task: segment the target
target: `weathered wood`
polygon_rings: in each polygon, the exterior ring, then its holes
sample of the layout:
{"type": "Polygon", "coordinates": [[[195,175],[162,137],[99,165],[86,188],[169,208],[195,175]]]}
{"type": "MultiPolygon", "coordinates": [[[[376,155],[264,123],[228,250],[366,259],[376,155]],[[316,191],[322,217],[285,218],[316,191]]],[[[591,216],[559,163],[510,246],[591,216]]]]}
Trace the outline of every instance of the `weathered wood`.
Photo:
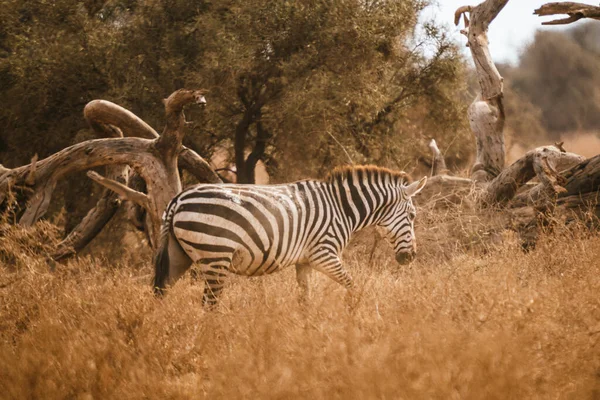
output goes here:
{"type": "MultiPolygon", "coordinates": [[[[84,117],[90,126],[97,132],[107,128],[97,126],[102,124],[109,126],[117,127],[123,134],[116,136],[137,137],[149,139],[156,139],[159,135],[154,129],[145,122],[130,111],[114,103],[104,100],[93,100],[84,107],[84,117]]],[[[105,134],[101,136],[114,136],[116,135],[105,134]]]]}
{"type": "MultiPolygon", "coordinates": [[[[600,219],[600,209],[598,202],[600,195],[600,155],[589,160],[576,154],[566,152],[561,143],[532,150],[507,168],[503,167],[505,154],[503,128],[505,118],[502,100],[503,94],[502,79],[493,63],[489,52],[486,32],[490,24],[509,0],[487,0],[476,6],[463,6],[455,11],[455,25],[464,17],[465,29],[460,31],[468,37],[468,43],[475,65],[481,91],[468,109],[469,120],[476,139],[477,157],[471,172],[472,180],[436,175],[435,158],[432,177],[427,187],[418,197],[421,202],[434,202],[437,207],[441,198],[444,203],[460,203],[461,199],[476,199],[479,206],[494,207],[487,212],[498,212],[508,217],[507,226],[519,231],[524,248],[535,245],[541,227],[556,221],[555,217],[568,210],[573,214],[586,212],[592,210],[600,219]],[[539,184],[528,183],[535,178],[539,184]]],[[[537,15],[549,15],[561,12],[577,18],[593,17],[597,14],[582,12],[582,6],[588,12],[593,7],[574,3],[553,3],[536,10],[537,15]]],[[[439,154],[433,146],[434,158],[439,154]]]]}
{"type": "MultiPolygon", "coordinates": [[[[21,219],[20,224],[30,226],[43,216],[51,199],[53,189],[59,179],[70,173],[100,166],[112,164],[122,164],[133,163],[139,168],[152,160],[153,156],[148,151],[152,142],[145,139],[132,138],[118,139],[97,139],[77,144],[52,155],[45,159],[36,162],[35,184],[29,187],[33,194],[28,204],[27,209],[21,219]]],[[[25,185],[31,169],[30,164],[10,170],[0,177],[0,187],[6,187],[5,183],[9,180],[15,185],[25,185]]]]}
{"type": "Polygon", "coordinates": [[[429,146],[433,154],[432,169],[431,176],[435,176],[449,173],[448,167],[447,169],[446,165],[445,160],[443,156],[436,143],[435,139],[431,139],[429,146]]]}
{"type": "Polygon", "coordinates": [[[204,91],[200,90],[195,91],[182,89],[173,93],[165,100],[166,124],[163,132],[156,142],[156,149],[161,152],[164,163],[176,162],[179,154],[182,149],[182,141],[185,134],[185,128],[186,124],[184,112],[184,107],[193,103],[201,105],[205,105],[206,101],[203,95],[204,91]]]}
{"type": "Polygon", "coordinates": [[[600,7],[587,4],[571,2],[556,2],[552,3],[543,4],[539,9],[534,10],[534,14],[540,16],[545,16],[561,14],[566,14],[570,17],[542,22],[542,25],[556,25],[569,24],[584,18],[588,18],[600,20],[600,7]]]}
{"type": "Polygon", "coordinates": [[[578,164],[564,173],[566,181],[565,185],[566,193],[560,197],[563,197],[577,195],[584,193],[594,192],[600,190],[600,154],[578,164]]]}
{"type": "MultiPolygon", "coordinates": [[[[155,130],[134,114],[128,110],[114,103],[104,100],[95,100],[88,103],[84,109],[84,116],[90,125],[97,131],[111,129],[118,127],[122,132],[125,137],[139,137],[149,139],[156,139],[160,137],[155,130]]],[[[180,166],[192,174],[199,182],[218,183],[222,182],[216,173],[211,169],[209,164],[194,151],[184,146],[181,146],[179,157],[180,166]]],[[[204,91],[191,91],[180,90],[169,96],[171,97],[180,92],[191,92],[192,98],[187,99],[192,103],[196,103],[202,105],[206,105],[206,100],[203,95],[204,91]]],[[[179,119],[179,114],[176,113],[175,121],[179,119]]],[[[171,105],[171,111],[175,105],[171,105]]],[[[102,136],[110,136],[108,133],[102,136]]],[[[178,101],[182,102],[180,97],[178,101]]]]}
{"type": "MultiPolygon", "coordinates": [[[[33,191],[33,195],[30,196],[27,206],[18,223],[25,226],[32,226],[40,216],[45,214],[50,203],[52,194],[56,185],[56,180],[49,180],[51,181],[41,182],[33,191]]],[[[29,170],[23,182],[23,185],[28,188],[35,187],[38,156],[36,153],[29,164],[29,170]]]]}
{"type": "Polygon", "coordinates": [[[179,166],[187,171],[198,180],[196,181],[203,183],[222,183],[222,181],[218,174],[211,168],[210,164],[193,150],[182,145],[182,149],[178,156],[179,166]]]}
{"type": "Polygon", "coordinates": [[[549,170],[545,163],[550,163],[552,167],[557,166],[574,165],[586,159],[573,153],[563,152],[552,146],[544,146],[532,150],[526,153],[523,157],[501,172],[501,174],[488,184],[484,191],[482,198],[483,203],[489,205],[506,205],[516,194],[519,189],[526,183],[535,177],[541,178],[542,188],[538,189],[541,198],[542,191],[559,191],[555,175],[551,170],[549,170]]]}
{"type": "MultiPolygon", "coordinates": [[[[75,255],[89,244],[101,231],[116,213],[121,203],[116,193],[105,188],[95,206],[91,209],[87,213],[59,244],[51,256],[55,261],[62,260],[75,255]]],[[[106,137],[123,138],[123,130],[106,122],[119,123],[114,115],[112,120],[106,116],[102,116],[101,111],[107,108],[100,107],[101,101],[91,101],[84,109],[84,117],[92,129],[99,138],[106,137]]],[[[128,165],[109,165],[104,168],[108,178],[125,183],[128,179],[130,169],[128,165]]],[[[132,115],[125,117],[140,124],[145,124],[141,120],[121,107],[107,102],[109,107],[110,105],[132,115]]],[[[121,122],[125,131],[129,134],[134,134],[133,129],[127,126],[127,122],[121,122]]]]}
{"type": "Polygon", "coordinates": [[[35,183],[35,177],[37,162],[38,158],[39,158],[37,154],[35,154],[32,158],[31,160],[29,172],[25,180],[25,185],[29,186],[33,186],[35,183]]]}
{"type": "Polygon", "coordinates": [[[24,212],[19,220],[19,224],[26,227],[30,227],[34,225],[37,220],[45,214],[49,206],[57,182],[56,179],[51,179],[36,187],[34,194],[30,198],[26,208],[24,212]]]}
{"type": "Polygon", "coordinates": [[[503,80],[491,58],[488,46],[487,32],[489,25],[509,0],[487,0],[474,7],[468,6],[460,7],[455,13],[455,24],[458,24],[461,15],[464,15],[465,27],[461,32],[467,36],[469,48],[475,64],[480,90],[474,101],[468,109],[468,118],[476,140],[476,161],[471,171],[471,176],[474,181],[479,182],[490,181],[500,173],[504,167],[505,159],[505,148],[503,131],[505,118],[502,99],[503,93],[503,80]],[[470,13],[470,20],[465,14],[470,13]]]}
{"type": "MultiPolygon", "coordinates": [[[[100,166],[111,166],[120,165],[122,172],[128,164],[143,180],[147,194],[133,190],[110,177],[104,178],[95,173],[89,174],[93,179],[130,200],[145,208],[145,230],[153,246],[160,226],[160,218],[170,199],[181,190],[181,183],[177,166],[178,158],[182,158],[182,166],[192,173],[201,182],[221,182],[218,176],[198,154],[182,146],[186,123],[183,109],[188,104],[206,104],[202,91],[178,90],[165,100],[165,107],[167,123],[162,135],[158,135],[150,126],[129,111],[113,103],[101,100],[90,102],[84,110],[84,116],[92,128],[101,136],[112,136],[113,138],[92,140],[69,147],[41,161],[34,160],[30,165],[10,170],[3,169],[0,179],[0,196],[4,197],[12,185],[21,185],[32,193],[28,206],[20,220],[22,225],[32,225],[45,213],[57,181],[67,174],[100,166]],[[145,137],[121,137],[125,136],[140,136],[145,137]]],[[[92,239],[114,214],[114,198],[105,193],[97,205],[76,228],[74,236],[62,243],[56,256],[62,258],[79,249],[92,239]]],[[[109,175],[122,176],[116,172],[109,175]]]]}
{"type": "MultiPolygon", "coordinates": [[[[65,259],[75,255],[92,241],[112,218],[116,213],[121,203],[116,193],[108,189],[105,189],[96,204],[86,215],[74,229],[69,233],[65,239],[58,244],[56,249],[50,256],[56,261],[65,259]]],[[[124,183],[127,181],[128,167],[124,167],[120,165],[106,166],[107,177],[124,183]]]]}
{"type": "MultiPolygon", "coordinates": [[[[130,201],[126,201],[124,205],[126,208],[126,214],[128,219],[138,230],[147,232],[146,221],[146,210],[138,205],[130,201]]],[[[134,173],[135,174],[130,174],[129,178],[127,182],[127,186],[139,192],[146,193],[147,191],[146,185],[144,180],[138,174],[134,173]]]]}
{"type": "MultiPolygon", "coordinates": [[[[140,138],[111,138],[92,140],[77,144],[63,150],[43,160],[37,162],[35,193],[41,193],[45,196],[42,201],[35,198],[34,204],[46,204],[51,200],[52,187],[58,179],[70,173],[84,170],[105,165],[124,164],[129,164],[141,175],[146,182],[149,196],[153,199],[148,213],[151,217],[153,226],[151,237],[158,232],[158,228],[160,224],[160,216],[171,198],[176,194],[179,183],[167,184],[176,173],[167,170],[160,160],[156,158],[157,152],[154,147],[154,141],[140,138]]],[[[24,182],[30,170],[29,165],[16,168],[4,174],[0,180],[0,186],[4,182],[11,182],[15,183],[24,182]]],[[[30,225],[43,215],[44,207],[38,208],[30,207],[31,211],[22,220],[23,225],[30,225]]]]}
{"type": "MultiPolygon", "coordinates": [[[[43,199],[45,204],[50,201],[51,190],[48,185],[52,185],[61,177],[70,173],[105,165],[122,164],[130,164],[142,177],[146,183],[149,197],[153,200],[149,203],[148,215],[151,223],[147,230],[153,246],[160,227],[160,216],[173,196],[177,193],[180,186],[179,182],[173,182],[173,176],[178,176],[176,171],[168,171],[164,164],[156,157],[157,152],[154,147],[154,141],[140,138],[111,138],[109,139],[95,139],[69,147],[37,163],[37,181],[46,184],[42,187],[49,188],[43,192],[47,196],[43,199]]],[[[28,173],[28,165],[10,171],[3,179],[10,179],[15,182],[23,181],[28,173]]],[[[32,208],[35,213],[32,217],[29,216],[22,220],[24,224],[31,224],[44,214],[32,208]]]]}
{"type": "Polygon", "coordinates": [[[87,174],[88,177],[101,185],[113,191],[119,195],[123,200],[128,200],[133,202],[146,209],[150,209],[150,201],[149,197],[145,194],[132,189],[125,185],[117,181],[107,178],[103,177],[99,174],[93,171],[88,171],[87,174]]]}

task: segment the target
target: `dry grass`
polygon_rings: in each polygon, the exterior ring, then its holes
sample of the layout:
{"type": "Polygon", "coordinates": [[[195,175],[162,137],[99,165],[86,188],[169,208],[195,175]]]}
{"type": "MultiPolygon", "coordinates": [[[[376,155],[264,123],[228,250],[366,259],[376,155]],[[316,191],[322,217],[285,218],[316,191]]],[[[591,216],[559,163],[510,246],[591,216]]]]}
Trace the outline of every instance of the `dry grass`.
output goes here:
{"type": "MultiPolygon", "coordinates": [[[[153,298],[149,287],[150,267],[134,268],[86,258],[50,269],[44,255],[56,240],[57,230],[50,224],[41,224],[29,231],[6,227],[0,237],[0,398],[120,398],[444,398],[502,399],[509,398],[590,398],[600,396],[600,237],[581,233],[563,233],[544,238],[535,251],[525,254],[514,243],[488,247],[484,255],[457,245],[449,257],[426,251],[408,268],[398,268],[391,260],[388,247],[379,243],[373,252],[373,235],[362,235],[344,257],[355,278],[362,295],[353,310],[346,307],[343,290],[319,275],[312,278],[315,285],[310,307],[304,308],[298,303],[295,279],[292,270],[261,279],[234,279],[217,310],[208,313],[200,307],[202,284],[188,278],[174,287],[163,301],[153,298]]],[[[433,246],[432,239],[422,239],[421,249],[433,246]]]]}

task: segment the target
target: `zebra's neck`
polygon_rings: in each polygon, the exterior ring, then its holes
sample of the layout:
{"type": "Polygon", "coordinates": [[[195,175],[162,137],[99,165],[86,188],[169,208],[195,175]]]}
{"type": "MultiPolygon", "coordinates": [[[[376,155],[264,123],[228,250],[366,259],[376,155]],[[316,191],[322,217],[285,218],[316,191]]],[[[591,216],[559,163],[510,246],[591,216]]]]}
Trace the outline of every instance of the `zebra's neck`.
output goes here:
{"type": "Polygon", "coordinates": [[[400,183],[392,177],[386,175],[349,173],[345,176],[338,176],[329,183],[330,191],[334,200],[338,206],[339,217],[341,221],[343,237],[346,242],[351,234],[366,227],[377,224],[384,216],[386,211],[390,206],[398,201],[400,196],[400,183]]]}

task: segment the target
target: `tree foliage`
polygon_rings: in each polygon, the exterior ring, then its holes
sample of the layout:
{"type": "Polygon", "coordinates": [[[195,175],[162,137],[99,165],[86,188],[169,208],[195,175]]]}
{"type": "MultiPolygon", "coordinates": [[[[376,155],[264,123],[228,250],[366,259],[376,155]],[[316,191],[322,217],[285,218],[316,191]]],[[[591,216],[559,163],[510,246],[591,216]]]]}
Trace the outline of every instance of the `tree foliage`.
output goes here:
{"type": "Polygon", "coordinates": [[[0,111],[3,132],[0,147],[2,162],[10,166],[24,163],[36,152],[43,157],[88,136],[81,114],[82,107],[93,98],[104,98],[125,106],[154,126],[162,119],[162,97],[183,86],[209,88],[209,108],[201,115],[196,115],[186,143],[207,157],[214,145],[233,139],[240,181],[251,182],[253,165],[260,158],[282,179],[321,174],[338,163],[371,162],[401,168],[416,158],[414,149],[432,135],[448,144],[447,159],[460,163],[465,157],[464,145],[469,140],[464,121],[464,105],[456,94],[461,89],[463,63],[455,47],[440,28],[430,23],[418,23],[418,14],[428,4],[419,0],[395,0],[373,1],[345,0],[262,1],[130,0],[58,0],[54,1],[6,0],[0,12],[0,100],[4,106],[0,111]]]}
{"type": "Polygon", "coordinates": [[[538,30],[533,41],[523,52],[518,66],[510,70],[507,76],[513,88],[524,96],[535,108],[539,109],[541,122],[550,135],[557,138],[561,133],[580,130],[591,130],[600,128],[600,51],[598,47],[600,32],[597,23],[591,22],[572,29],[564,33],[538,30]]]}

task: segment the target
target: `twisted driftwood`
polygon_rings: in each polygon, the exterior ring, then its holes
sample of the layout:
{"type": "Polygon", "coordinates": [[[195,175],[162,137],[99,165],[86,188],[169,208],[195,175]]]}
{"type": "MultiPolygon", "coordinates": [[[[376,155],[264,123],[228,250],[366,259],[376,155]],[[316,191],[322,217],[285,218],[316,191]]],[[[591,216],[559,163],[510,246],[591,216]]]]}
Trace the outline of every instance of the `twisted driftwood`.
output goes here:
{"type": "Polygon", "coordinates": [[[551,21],[542,22],[542,25],[554,25],[569,24],[584,18],[588,18],[600,20],[600,7],[587,4],[571,2],[556,2],[554,3],[548,3],[535,10],[534,13],[539,16],[545,16],[561,14],[568,14],[567,18],[553,20],[551,21]]]}
{"type": "MultiPolygon", "coordinates": [[[[13,169],[1,168],[0,173],[0,203],[5,200],[10,190],[18,187],[27,199],[25,210],[19,220],[20,225],[31,226],[46,213],[54,189],[58,180],[71,173],[101,166],[109,166],[106,179],[95,173],[88,175],[100,184],[117,193],[121,198],[129,201],[146,210],[145,224],[151,245],[155,244],[160,224],[160,218],[170,199],[182,189],[178,169],[178,163],[201,182],[221,182],[208,163],[193,151],[182,146],[186,123],[183,108],[190,104],[205,104],[203,92],[182,89],[175,92],[165,100],[165,107],[167,123],[163,132],[160,136],[146,123],[129,111],[115,104],[102,100],[91,101],[85,108],[84,116],[94,131],[109,138],[91,140],[71,146],[43,160],[33,159],[31,164],[13,169]],[[128,166],[143,179],[146,193],[129,188],[126,183],[132,180],[124,166],[128,166]]],[[[53,257],[58,260],[74,254],[86,245],[102,228],[114,214],[120,202],[113,194],[105,192],[95,207],[59,246],[53,257]]]]}

